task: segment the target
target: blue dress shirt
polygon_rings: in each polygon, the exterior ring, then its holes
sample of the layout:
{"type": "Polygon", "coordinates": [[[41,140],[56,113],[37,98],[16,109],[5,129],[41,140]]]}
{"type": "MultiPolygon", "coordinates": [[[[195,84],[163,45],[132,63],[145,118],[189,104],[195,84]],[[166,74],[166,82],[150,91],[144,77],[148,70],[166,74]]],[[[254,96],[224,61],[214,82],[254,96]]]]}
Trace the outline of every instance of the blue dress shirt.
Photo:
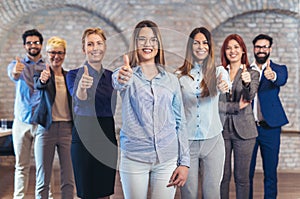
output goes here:
{"type": "Polygon", "coordinates": [[[14,60],[8,65],[7,69],[8,75],[11,80],[15,82],[16,88],[16,92],[14,108],[14,117],[20,121],[30,124],[32,123],[32,116],[36,107],[39,103],[40,99],[40,91],[34,88],[34,83],[33,76],[36,71],[41,71],[45,69],[45,62],[41,57],[37,62],[31,61],[27,55],[20,61],[25,65],[24,69],[20,75],[19,79],[15,80],[12,75],[13,69],[16,63],[16,60],[14,60]]]}

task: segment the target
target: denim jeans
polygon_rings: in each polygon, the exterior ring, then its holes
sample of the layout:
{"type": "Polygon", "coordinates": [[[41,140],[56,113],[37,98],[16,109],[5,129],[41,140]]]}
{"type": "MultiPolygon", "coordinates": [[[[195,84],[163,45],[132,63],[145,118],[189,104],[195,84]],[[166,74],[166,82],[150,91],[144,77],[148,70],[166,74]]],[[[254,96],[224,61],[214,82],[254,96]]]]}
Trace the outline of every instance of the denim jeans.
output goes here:
{"type": "Polygon", "coordinates": [[[166,187],[169,182],[171,176],[176,167],[177,158],[161,163],[145,163],[129,159],[121,152],[120,167],[120,176],[124,195],[125,199],[147,199],[148,186],[150,180],[150,189],[151,199],[172,199],[175,197],[176,189],[175,187],[166,187]]]}

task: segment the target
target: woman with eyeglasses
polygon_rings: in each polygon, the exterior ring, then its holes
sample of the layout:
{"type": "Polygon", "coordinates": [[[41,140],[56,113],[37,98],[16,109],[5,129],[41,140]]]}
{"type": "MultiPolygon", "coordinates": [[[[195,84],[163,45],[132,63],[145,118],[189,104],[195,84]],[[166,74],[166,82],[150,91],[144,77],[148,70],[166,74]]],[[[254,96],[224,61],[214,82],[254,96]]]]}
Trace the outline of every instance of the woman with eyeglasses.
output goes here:
{"type": "Polygon", "coordinates": [[[186,183],[181,189],[181,197],[184,199],[197,199],[198,195],[199,163],[201,163],[202,177],[202,196],[206,199],[216,199],[220,198],[220,186],[223,172],[225,157],[225,149],[222,134],[223,127],[219,115],[219,110],[218,106],[219,98],[219,94],[228,92],[230,85],[228,74],[222,66],[218,67],[215,66],[213,40],[210,32],[204,27],[200,27],[194,29],[190,34],[188,40],[186,50],[185,60],[182,66],[178,68],[176,72],[178,75],[181,87],[187,123],[189,145],[190,149],[190,168],[188,178],[186,183]]]}
{"type": "Polygon", "coordinates": [[[73,199],[74,193],[74,181],[72,169],[71,153],[70,152],[72,135],[71,131],[73,126],[71,108],[71,97],[68,92],[66,82],[66,72],[61,68],[65,58],[66,48],[66,42],[64,39],[57,37],[51,37],[47,42],[46,48],[47,54],[47,62],[50,64],[41,72],[37,72],[34,76],[34,87],[41,91],[41,100],[33,116],[33,121],[38,124],[35,140],[35,147],[36,177],[36,199],[48,199],[49,195],[49,187],[54,157],[56,148],[58,153],[61,173],[61,197],[67,199],[73,199]]]}
{"type": "Polygon", "coordinates": [[[229,190],[232,167],[232,154],[233,152],[234,164],[234,180],[236,188],[236,199],[244,199],[249,197],[249,190],[250,186],[249,181],[249,175],[250,163],[257,133],[256,126],[252,109],[251,102],[255,98],[259,83],[259,73],[251,68],[248,59],[246,46],[241,36],[237,34],[230,34],[224,41],[221,50],[221,59],[222,65],[228,72],[232,86],[229,93],[220,95],[220,115],[223,126],[223,136],[225,143],[225,161],[224,172],[221,187],[221,199],[229,199],[229,190]]]}
{"type": "Polygon", "coordinates": [[[115,135],[115,125],[113,116],[115,97],[111,81],[112,71],[105,69],[102,64],[103,59],[107,48],[106,37],[103,30],[99,28],[88,28],[84,30],[82,37],[82,50],[85,56],[85,61],[82,67],[69,71],[67,77],[67,82],[68,88],[73,98],[74,127],[72,133],[72,144],[71,149],[74,172],[77,194],[78,198],[89,199],[108,199],[114,192],[115,178],[118,152],[117,143],[115,135]]]}
{"type": "Polygon", "coordinates": [[[165,62],[162,41],[158,26],[152,21],[145,20],[140,22],[136,25],[132,35],[128,56],[124,55],[124,65],[116,70],[113,74],[113,84],[115,89],[119,90],[122,98],[122,127],[120,133],[120,145],[121,149],[120,166],[120,174],[123,191],[125,199],[147,199],[148,184],[150,183],[150,192],[151,198],[162,199],[160,198],[169,199],[174,198],[177,186],[180,187],[184,185],[187,177],[189,164],[189,155],[185,127],[186,123],[179,82],[176,76],[166,71],[164,67],[165,62]]]}

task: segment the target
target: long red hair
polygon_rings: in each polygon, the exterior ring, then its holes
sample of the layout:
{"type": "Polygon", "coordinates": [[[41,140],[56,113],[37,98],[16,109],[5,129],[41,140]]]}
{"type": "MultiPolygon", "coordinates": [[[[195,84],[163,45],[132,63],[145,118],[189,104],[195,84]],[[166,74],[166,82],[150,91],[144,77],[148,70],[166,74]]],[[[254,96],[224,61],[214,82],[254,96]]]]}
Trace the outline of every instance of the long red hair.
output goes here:
{"type": "Polygon", "coordinates": [[[230,62],[227,58],[226,56],[226,52],[225,52],[228,46],[229,41],[231,40],[235,40],[239,44],[243,51],[244,52],[241,58],[241,64],[245,64],[247,66],[245,67],[250,67],[250,64],[247,55],[247,50],[246,45],[241,36],[237,34],[232,34],[228,36],[227,36],[223,43],[221,50],[221,54],[220,52],[221,58],[221,62],[222,66],[226,68],[226,66],[230,64],[230,62]]]}

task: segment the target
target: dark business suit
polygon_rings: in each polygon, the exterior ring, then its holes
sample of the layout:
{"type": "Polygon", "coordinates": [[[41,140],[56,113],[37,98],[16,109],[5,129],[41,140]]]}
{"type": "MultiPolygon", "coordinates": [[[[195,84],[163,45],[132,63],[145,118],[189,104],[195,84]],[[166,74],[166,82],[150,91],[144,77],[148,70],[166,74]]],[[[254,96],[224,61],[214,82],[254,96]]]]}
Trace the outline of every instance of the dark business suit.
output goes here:
{"type": "Polygon", "coordinates": [[[234,175],[236,187],[236,198],[240,199],[244,199],[248,197],[249,189],[249,171],[253,148],[255,143],[255,139],[257,135],[257,131],[253,114],[252,108],[250,104],[244,108],[240,110],[239,105],[239,101],[243,95],[244,100],[250,101],[254,99],[259,83],[259,72],[249,69],[248,70],[251,75],[251,83],[247,86],[243,85],[241,77],[242,69],[239,69],[235,77],[230,94],[224,94],[220,95],[220,101],[219,105],[220,111],[220,117],[224,127],[223,134],[225,145],[226,154],[225,159],[224,173],[221,185],[221,198],[225,199],[229,198],[229,187],[231,175],[231,156],[234,151],[234,175]]]}
{"type": "Polygon", "coordinates": [[[249,198],[253,199],[253,179],[255,171],[256,159],[258,147],[259,145],[260,147],[262,157],[264,174],[264,199],[272,199],[276,198],[277,194],[277,171],[278,159],[280,144],[280,137],[281,127],[289,122],[287,118],[280,100],[279,96],[280,87],[284,85],[287,81],[288,76],[287,67],[284,65],[280,65],[270,62],[270,66],[275,73],[277,77],[275,81],[268,80],[264,75],[264,70],[262,74],[258,90],[258,97],[260,104],[262,115],[264,119],[262,125],[257,126],[258,135],[254,149],[251,163],[250,172],[250,193],[249,198]]]}

